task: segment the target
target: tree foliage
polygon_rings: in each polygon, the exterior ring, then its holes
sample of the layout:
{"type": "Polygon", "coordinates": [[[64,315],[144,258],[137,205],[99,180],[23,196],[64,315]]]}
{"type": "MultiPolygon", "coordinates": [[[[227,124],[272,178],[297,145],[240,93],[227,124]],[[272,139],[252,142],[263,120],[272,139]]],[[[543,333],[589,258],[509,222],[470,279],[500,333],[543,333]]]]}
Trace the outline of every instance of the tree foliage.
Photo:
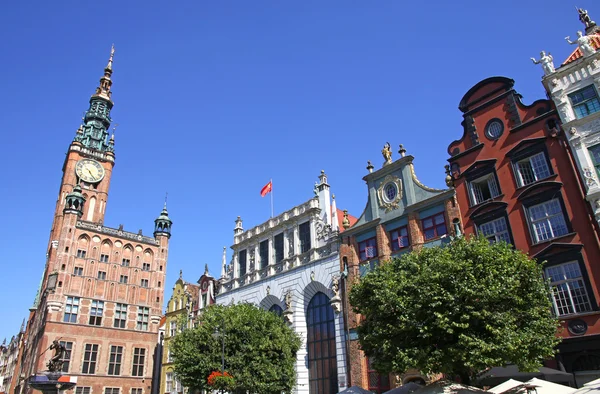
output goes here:
{"type": "Polygon", "coordinates": [[[235,391],[259,393],[290,393],[296,382],[295,370],[296,354],[301,344],[300,337],[287,326],[281,317],[247,303],[226,306],[214,305],[205,309],[196,327],[177,334],[170,342],[170,350],[174,365],[174,371],[184,386],[196,389],[212,391],[207,381],[212,372],[222,370],[222,336],[224,332],[224,351],[225,369],[233,378],[235,391]],[[215,335],[218,329],[219,335],[215,335]]]}
{"type": "Polygon", "coordinates": [[[541,265],[505,243],[490,244],[485,238],[466,238],[460,237],[444,247],[425,248],[401,256],[381,265],[352,287],[349,297],[354,310],[365,318],[358,328],[359,343],[366,354],[373,359],[375,368],[381,372],[402,371],[415,367],[425,373],[444,373],[451,378],[458,376],[465,382],[486,368],[513,363],[525,372],[541,366],[543,360],[553,355],[558,341],[555,336],[559,322],[552,316],[549,285],[543,280],[541,265]]]}

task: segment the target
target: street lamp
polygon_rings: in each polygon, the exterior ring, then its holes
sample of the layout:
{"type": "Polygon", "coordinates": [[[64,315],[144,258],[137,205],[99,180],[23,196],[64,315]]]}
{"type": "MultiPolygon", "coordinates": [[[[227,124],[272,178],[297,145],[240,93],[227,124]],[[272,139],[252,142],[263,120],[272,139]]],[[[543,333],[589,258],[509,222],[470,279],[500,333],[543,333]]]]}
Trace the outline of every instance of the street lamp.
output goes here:
{"type": "Polygon", "coordinates": [[[224,338],[225,340],[225,334],[224,329],[220,329],[222,330],[220,332],[218,326],[213,334],[212,334],[215,339],[221,338],[222,346],[221,359],[222,357],[222,366],[221,370],[223,377],[224,375],[225,363],[224,359],[225,345],[224,338]]]}

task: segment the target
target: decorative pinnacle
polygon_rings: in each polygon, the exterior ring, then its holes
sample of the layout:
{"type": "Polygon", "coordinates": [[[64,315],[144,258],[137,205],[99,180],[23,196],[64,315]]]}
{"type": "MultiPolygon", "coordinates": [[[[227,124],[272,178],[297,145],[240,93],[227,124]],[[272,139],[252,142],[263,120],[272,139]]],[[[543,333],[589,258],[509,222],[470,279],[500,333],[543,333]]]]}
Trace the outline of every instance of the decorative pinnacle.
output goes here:
{"type": "Polygon", "coordinates": [[[114,44],[112,44],[111,49],[111,51],[107,66],[106,67],[107,70],[112,70],[112,65],[115,51],[114,44]]]}
{"type": "Polygon", "coordinates": [[[368,163],[367,167],[366,167],[370,174],[371,172],[372,174],[374,167],[369,159],[367,162],[368,163]]]}
{"type": "Polygon", "coordinates": [[[403,145],[404,144],[400,144],[399,147],[399,151],[398,151],[401,156],[401,157],[405,157],[406,151],[406,150],[403,145]]]}

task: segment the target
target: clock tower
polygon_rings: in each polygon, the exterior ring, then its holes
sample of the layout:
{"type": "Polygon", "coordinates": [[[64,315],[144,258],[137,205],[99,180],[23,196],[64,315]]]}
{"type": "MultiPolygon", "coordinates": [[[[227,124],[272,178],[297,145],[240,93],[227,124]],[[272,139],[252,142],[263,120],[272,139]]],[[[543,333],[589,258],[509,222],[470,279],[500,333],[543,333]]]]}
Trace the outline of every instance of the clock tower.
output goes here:
{"type": "Polygon", "coordinates": [[[42,281],[30,313],[19,383],[20,393],[29,394],[32,390],[27,383],[28,378],[45,370],[51,354],[45,351],[54,340],[59,340],[67,350],[64,356],[62,370],[65,375],[77,376],[76,394],[149,394],[153,368],[153,353],[157,342],[158,328],[162,310],[169,241],[172,223],[165,205],[156,220],[152,236],[126,231],[121,224],[117,229],[105,226],[104,219],[111,177],[115,162],[114,135],[109,137],[111,121],[110,112],[114,105],[111,95],[114,46],[99,84],[91,98],[82,123],[68,149],[62,171],[62,176],[47,251],[42,281]]]}

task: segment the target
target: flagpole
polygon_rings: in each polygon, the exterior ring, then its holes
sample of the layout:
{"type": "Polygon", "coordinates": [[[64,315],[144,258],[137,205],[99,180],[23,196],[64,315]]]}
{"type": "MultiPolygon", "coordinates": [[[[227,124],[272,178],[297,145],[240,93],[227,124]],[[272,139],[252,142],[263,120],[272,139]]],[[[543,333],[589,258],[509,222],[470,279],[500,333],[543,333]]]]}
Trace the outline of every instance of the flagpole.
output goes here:
{"type": "Polygon", "coordinates": [[[272,179],[270,179],[271,187],[271,194],[270,192],[271,198],[271,218],[273,218],[273,194],[272,179]]]}

